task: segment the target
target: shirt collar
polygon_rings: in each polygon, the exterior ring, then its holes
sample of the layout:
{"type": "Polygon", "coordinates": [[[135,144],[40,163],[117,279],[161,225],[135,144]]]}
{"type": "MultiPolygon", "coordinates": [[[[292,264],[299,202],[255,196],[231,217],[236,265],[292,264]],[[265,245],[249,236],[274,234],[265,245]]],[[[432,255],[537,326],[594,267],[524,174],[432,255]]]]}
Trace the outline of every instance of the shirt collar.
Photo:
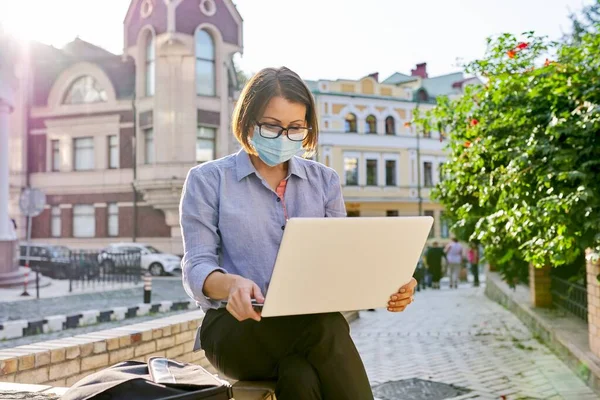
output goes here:
{"type": "MultiPolygon", "coordinates": [[[[244,149],[240,149],[235,157],[236,161],[236,176],[239,182],[240,181],[252,173],[256,174],[257,172],[252,163],[249,156],[244,149]]],[[[298,157],[292,157],[289,161],[288,169],[289,175],[295,175],[303,179],[307,179],[306,172],[304,167],[301,163],[298,157]]]]}

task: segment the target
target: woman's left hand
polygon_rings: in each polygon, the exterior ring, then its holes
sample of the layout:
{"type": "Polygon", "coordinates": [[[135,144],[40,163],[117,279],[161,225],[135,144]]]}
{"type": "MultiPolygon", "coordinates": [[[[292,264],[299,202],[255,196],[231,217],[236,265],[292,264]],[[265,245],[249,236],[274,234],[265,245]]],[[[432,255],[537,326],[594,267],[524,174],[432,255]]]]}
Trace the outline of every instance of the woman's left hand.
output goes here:
{"type": "Polygon", "coordinates": [[[415,278],[412,278],[410,282],[401,287],[398,292],[391,295],[390,299],[388,303],[387,310],[391,312],[401,312],[405,310],[408,305],[414,302],[414,290],[417,285],[417,282],[415,278]]]}

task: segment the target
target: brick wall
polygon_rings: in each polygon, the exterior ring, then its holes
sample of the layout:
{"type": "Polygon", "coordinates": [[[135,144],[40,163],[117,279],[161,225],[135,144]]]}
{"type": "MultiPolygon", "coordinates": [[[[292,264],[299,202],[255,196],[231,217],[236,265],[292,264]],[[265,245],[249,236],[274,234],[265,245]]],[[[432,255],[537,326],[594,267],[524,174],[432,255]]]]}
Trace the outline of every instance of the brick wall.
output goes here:
{"type": "Polygon", "coordinates": [[[43,210],[41,214],[37,216],[32,218],[31,234],[32,238],[47,238],[51,236],[51,220],[50,222],[51,214],[51,210],[48,208],[43,210]]]}
{"type": "MultiPolygon", "coordinates": [[[[210,365],[203,352],[192,352],[196,331],[202,321],[203,313],[198,310],[170,317],[118,328],[8,349],[0,349],[0,382],[32,384],[42,384],[60,387],[69,387],[87,375],[126,360],[146,361],[151,357],[160,356],[200,365],[213,374],[218,372],[210,365]]],[[[349,323],[358,318],[358,312],[342,313],[349,323]]]]}
{"type": "Polygon", "coordinates": [[[107,207],[95,207],[95,236],[99,238],[106,237],[108,236],[107,211],[107,207]]]}
{"type": "MultiPolygon", "coordinates": [[[[171,237],[171,229],[167,224],[163,211],[156,209],[150,206],[139,206],[137,212],[138,227],[137,236],[149,238],[156,237],[171,237]]],[[[128,237],[133,235],[133,207],[119,207],[119,232],[120,236],[128,237]]]]}
{"type": "Polygon", "coordinates": [[[539,268],[535,268],[532,264],[530,267],[529,277],[530,281],[531,303],[536,307],[552,307],[551,284],[550,273],[552,267],[546,266],[539,268]]]}
{"type": "Polygon", "coordinates": [[[598,280],[600,276],[600,262],[599,255],[589,251],[587,253],[587,285],[588,307],[588,327],[589,343],[590,349],[594,355],[600,357],[600,284],[598,280]]]}
{"type": "Polygon", "coordinates": [[[186,362],[193,362],[203,366],[213,373],[217,373],[205,358],[204,352],[192,353],[195,334],[203,315],[201,311],[191,312],[139,324],[62,339],[8,349],[0,350],[0,382],[10,382],[34,384],[45,384],[53,386],[70,386],[82,378],[92,373],[125,360],[133,360],[146,361],[149,357],[164,356],[186,362]]]}
{"type": "Polygon", "coordinates": [[[61,238],[68,238],[73,236],[73,209],[70,207],[66,208],[61,208],[61,238]]]}

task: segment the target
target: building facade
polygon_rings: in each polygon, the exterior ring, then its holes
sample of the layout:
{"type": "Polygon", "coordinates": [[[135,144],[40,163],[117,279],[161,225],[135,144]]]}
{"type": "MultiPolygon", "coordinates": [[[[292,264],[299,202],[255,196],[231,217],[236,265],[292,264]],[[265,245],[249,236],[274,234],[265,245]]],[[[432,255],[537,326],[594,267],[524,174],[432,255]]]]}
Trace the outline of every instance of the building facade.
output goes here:
{"type": "MultiPolygon", "coordinates": [[[[79,38],[60,49],[33,42],[18,58],[15,68],[18,86],[10,121],[10,216],[16,220],[20,239],[25,237],[26,220],[19,212],[18,201],[20,192],[28,186],[40,189],[47,195],[47,207],[41,215],[33,219],[32,236],[35,241],[62,244],[75,248],[98,248],[117,241],[139,241],[176,254],[182,253],[178,208],[182,186],[188,170],[196,164],[231,154],[239,148],[231,132],[231,116],[238,88],[232,56],[242,51],[242,19],[231,0],[132,0],[124,21],[124,52],[118,56],[79,38]]],[[[438,95],[459,96],[466,85],[479,83],[458,73],[429,78],[424,63],[407,75],[396,73],[380,83],[377,73],[359,80],[307,81],[317,101],[321,132],[316,160],[336,169],[341,178],[349,216],[383,216],[432,215],[437,220],[431,237],[447,238],[449,234],[441,207],[430,199],[430,190],[440,179],[440,166],[446,159],[443,140],[437,132],[416,133],[410,122],[417,107],[424,111],[433,107],[438,95]]]]}
{"type": "Polygon", "coordinates": [[[32,236],[34,240],[77,247],[98,248],[111,242],[135,240],[151,244],[165,251],[182,253],[178,213],[180,193],[187,171],[198,163],[229,154],[237,148],[230,131],[230,118],[237,90],[236,75],[232,60],[233,55],[242,51],[242,19],[231,0],[132,0],[124,21],[124,53],[117,56],[79,38],[60,49],[33,42],[21,55],[15,66],[19,86],[11,119],[10,146],[10,214],[17,222],[19,238],[25,237],[26,222],[18,207],[19,194],[24,187],[31,186],[42,190],[47,195],[47,207],[41,215],[33,219],[32,236]]]}
{"type": "Polygon", "coordinates": [[[446,161],[445,142],[446,138],[438,132],[417,132],[411,121],[415,109],[425,112],[433,107],[437,96],[445,95],[452,97],[461,95],[466,85],[479,84],[477,79],[464,79],[462,72],[430,78],[427,73],[426,64],[420,64],[408,75],[397,73],[380,82],[377,72],[358,80],[321,80],[308,82],[319,108],[321,130],[317,160],[337,170],[341,178],[348,216],[396,216],[429,215],[436,219],[430,238],[449,239],[449,229],[444,217],[442,207],[431,199],[431,189],[442,179],[441,166],[446,161]]]}

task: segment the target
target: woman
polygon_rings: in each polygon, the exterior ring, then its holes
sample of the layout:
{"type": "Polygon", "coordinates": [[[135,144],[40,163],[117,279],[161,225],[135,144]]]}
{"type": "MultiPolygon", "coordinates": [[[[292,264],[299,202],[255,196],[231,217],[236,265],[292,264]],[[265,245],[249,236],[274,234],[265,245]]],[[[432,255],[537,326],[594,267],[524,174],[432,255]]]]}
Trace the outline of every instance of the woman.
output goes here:
{"type": "MultiPolygon", "coordinates": [[[[239,153],[191,168],[184,186],[180,209],[182,231],[184,240],[183,281],[187,293],[197,301],[206,312],[197,340],[196,350],[202,346],[210,363],[226,376],[241,380],[277,380],[276,395],[278,399],[373,399],[372,393],[364,367],[350,336],[348,324],[340,313],[293,316],[261,319],[260,313],[254,310],[251,301],[263,302],[287,219],[294,217],[345,217],[346,213],[338,176],[332,168],[294,156],[303,150],[307,153],[313,152],[317,146],[318,126],[314,101],[310,91],[298,75],[286,68],[267,68],[255,75],[246,85],[237,103],[232,124],[234,135],[243,148],[239,153]]],[[[416,281],[413,280],[391,296],[387,309],[395,312],[402,311],[411,303],[416,281]]]]}
{"type": "Polygon", "coordinates": [[[479,252],[477,243],[471,241],[470,246],[468,253],[468,259],[470,266],[471,272],[474,278],[474,287],[478,287],[480,285],[479,280],[479,252]]]}

